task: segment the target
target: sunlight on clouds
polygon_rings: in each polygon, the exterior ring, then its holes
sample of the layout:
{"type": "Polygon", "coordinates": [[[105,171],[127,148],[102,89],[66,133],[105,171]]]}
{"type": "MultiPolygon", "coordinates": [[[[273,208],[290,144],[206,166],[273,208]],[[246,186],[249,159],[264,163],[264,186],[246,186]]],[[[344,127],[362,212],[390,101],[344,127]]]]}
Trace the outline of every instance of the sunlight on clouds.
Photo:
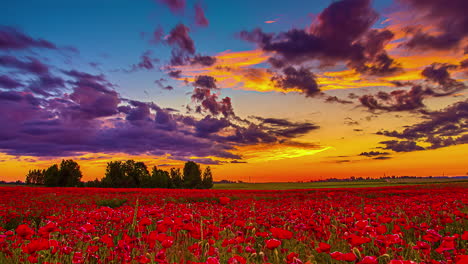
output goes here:
{"type": "Polygon", "coordinates": [[[242,154],[244,160],[250,163],[262,162],[300,157],[313,155],[326,150],[330,149],[332,147],[319,147],[315,148],[295,146],[291,146],[279,144],[271,145],[263,144],[253,146],[243,147],[239,149],[242,154]]]}

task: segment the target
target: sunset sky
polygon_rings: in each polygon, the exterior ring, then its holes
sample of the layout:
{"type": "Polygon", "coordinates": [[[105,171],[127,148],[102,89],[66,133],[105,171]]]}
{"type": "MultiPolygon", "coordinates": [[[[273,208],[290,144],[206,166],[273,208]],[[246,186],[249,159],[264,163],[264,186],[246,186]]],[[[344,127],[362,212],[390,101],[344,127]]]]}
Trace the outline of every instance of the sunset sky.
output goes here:
{"type": "Polygon", "coordinates": [[[226,1],[204,0],[86,0],[76,1],[46,0],[38,1],[16,0],[3,3],[0,12],[0,180],[24,180],[28,169],[45,168],[64,159],[74,159],[80,164],[85,180],[102,178],[108,161],[132,159],[163,168],[180,167],[189,159],[212,167],[215,180],[227,179],[258,182],[312,180],[333,177],[378,177],[388,175],[441,176],[467,175],[468,168],[468,21],[466,0],[340,0],[293,1],[251,0],[226,1]]]}

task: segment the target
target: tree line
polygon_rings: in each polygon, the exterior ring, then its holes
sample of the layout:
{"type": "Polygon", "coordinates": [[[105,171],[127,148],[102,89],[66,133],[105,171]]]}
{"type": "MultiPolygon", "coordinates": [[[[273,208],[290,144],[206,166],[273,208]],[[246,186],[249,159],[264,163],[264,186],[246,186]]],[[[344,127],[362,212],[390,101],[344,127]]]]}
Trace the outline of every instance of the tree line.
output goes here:
{"type": "Polygon", "coordinates": [[[26,176],[26,184],[39,185],[44,185],[50,187],[81,187],[126,188],[177,188],[200,189],[209,189],[213,187],[213,178],[211,170],[209,166],[202,172],[200,165],[192,161],[186,162],[182,171],[178,168],[172,168],[168,171],[159,169],[155,166],[149,171],[145,163],[132,160],[122,161],[114,161],[108,162],[105,174],[101,180],[97,179],[93,181],[81,182],[82,175],[79,164],[72,160],[62,160],[61,165],[54,164],[47,169],[39,170],[36,169],[30,170],[26,176]]]}

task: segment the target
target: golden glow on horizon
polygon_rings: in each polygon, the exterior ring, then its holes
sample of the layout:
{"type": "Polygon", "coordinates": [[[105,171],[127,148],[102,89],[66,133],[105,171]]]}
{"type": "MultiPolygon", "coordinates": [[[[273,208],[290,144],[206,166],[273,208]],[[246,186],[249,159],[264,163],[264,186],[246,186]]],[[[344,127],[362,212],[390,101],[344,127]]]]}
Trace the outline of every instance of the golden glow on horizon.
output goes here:
{"type": "Polygon", "coordinates": [[[239,148],[244,160],[250,163],[254,163],[271,161],[301,157],[314,155],[320,152],[325,151],[332,147],[318,147],[314,148],[289,145],[276,144],[272,145],[268,144],[260,144],[258,145],[243,147],[239,148]]]}

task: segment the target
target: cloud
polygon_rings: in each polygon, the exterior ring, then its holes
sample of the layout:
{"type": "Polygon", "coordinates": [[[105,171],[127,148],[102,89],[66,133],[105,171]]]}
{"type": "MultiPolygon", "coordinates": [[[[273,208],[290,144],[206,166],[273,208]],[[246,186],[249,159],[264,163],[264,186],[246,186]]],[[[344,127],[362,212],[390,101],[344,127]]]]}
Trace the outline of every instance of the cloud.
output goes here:
{"type": "Polygon", "coordinates": [[[468,143],[467,136],[468,129],[466,125],[468,118],[468,101],[461,101],[439,111],[423,111],[426,118],[426,121],[409,126],[400,132],[396,131],[379,131],[377,134],[389,137],[397,138],[404,141],[398,141],[394,140],[380,142],[386,145],[386,149],[390,149],[396,151],[411,151],[427,149],[435,149],[448,146],[468,143]],[[429,146],[424,148],[417,145],[417,141],[429,146]]]}
{"type": "Polygon", "coordinates": [[[358,155],[362,156],[371,157],[384,155],[388,155],[391,153],[387,152],[371,151],[367,152],[363,152],[358,155]]]}
{"type": "Polygon", "coordinates": [[[131,70],[127,70],[127,72],[135,72],[135,71],[143,69],[144,70],[151,70],[155,68],[154,62],[155,63],[159,62],[159,59],[155,58],[151,58],[151,51],[145,51],[140,57],[140,62],[137,63],[139,64],[133,64],[130,69],[131,70]]]}
{"type": "Polygon", "coordinates": [[[205,15],[204,11],[200,3],[196,3],[194,9],[195,7],[195,21],[197,25],[205,27],[209,25],[209,22],[205,15]]]}
{"type": "Polygon", "coordinates": [[[20,60],[17,58],[13,56],[7,55],[3,55],[5,56],[0,56],[0,66],[4,67],[17,69],[31,74],[39,75],[48,73],[49,69],[50,68],[38,60],[32,57],[26,57],[27,61],[20,60]]]}
{"type": "Polygon", "coordinates": [[[210,56],[195,55],[191,60],[191,63],[192,65],[196,64],[204,66],[211,66],[216,63],[216,57],[210,56]]]}
{"type": "Polygon", "coordinates": [[[349,67],[361,73],[365,74],[382,76],[396,73],[402,69],[386,52],[383,47],[393,38],[393,33],[388,30],[371,29],[371,26],[378,20],[378,14],[371,6],[371,0],[341,0],[333,3],[323,11],[309,29],[293,29],[278,34],[266,33],[259,29],[251,31],[243,31],[238,35],[244,40],[256,43],[262,50],[273,54],[269,61],[274,68],[281,68],[293,65],[300,65],[307,62],[318,61],[325,66],[333,65],[339,62],[346,62],[349,67]]]}
{"type": "MultiPolygon", "coordinates": [[[[34,57],[17,57],[9,55],[0,55],[0,66],[13,70],[10,75],[0,75],[0,122],[4,124],[0,133],[0,149],[9,155],[44,157],[61,157],[82,155],[84,153],[123,153],[127,155],[139,155],[162,156],[177,160],[195,160],[207,164],[219,164],[235,160],[243,163],[240,148],[250,147],[258,143],[267,144],[269,148],[287,147],[287,157],[294,157],[316,153],[318,148],[316,144],[297,142],[293,140],[319,127],[309,122],[294,122],[277,119],[251,120],[241,118],[235,115],[230,97],[221,97],[216,77],[208,75],[199,75],[191,81],[194,86],[192,97],[197,112],[205,116],[197,117],[181,114],[173,109],[163,108],[151,102],[145,102],[125,98],[114,89],[116,85],[110,82],[106,75],[46,65],[34,57]]],[[[178,24],[169,34],[165,40],[160,40],[172,47],[173,60],[180,58],[184,64],[211,67],[218,63],[218,57],[196,55],[195,45],[189,35],[189,30],[184,24],[178,24]]],[[[143,69],[154,69],[156,60],[152,58],[150,52],[144,52],[139,63],[132,66],[132,70],[143,69]]],[[[168,74],[174,78],[181,78],[181,70],[172,66],[168,74]]],[[[154,83],[164,89],[172,88],[161,78],[154,83]]],[[[40,47],[39,40],[30,39],[25,47],[40,47]]],[[[251,58],[249,54],[243,56],[249,60],[258,58],[251,58]]],[[[242,66],[245,61],[238,61],[242,66]]],[[[248,72],[254,77],[255,73],[248,72]]]]}
{"type": "Polygon", "coordinates": [[[400,111],[407,111],[420,109],[425,107],[423,100],[428,97],[438,97],[451,95],[467,88],[463,82],[452,79],[448,70],[462,68],[460,66],[442,63],[433,63],[422,70],[421,75],[427,79],[421,85],[417,85],[411,82],[404,83],[398,82],[393,83],[398,87],[408,85],[413,86],[408,90],[395,90],[389,93],[381,91],[374,95],[362,95],[359,99],[361,104],[371,110],[400,111]],[[434,83],[438,85],[436,86],[430,85],[434,83]]]}
{"type": "Polygon", "coordinates": [[[372,159],[377,160],[387,160],[392,158],[393,157],[385,156],[378,156],[380,157],[375,157],[372,159]]]}
{"type": "Polygon", "coordinates": [[[364,95],[359,98],[360,103],[364,106],[371,110],[399,111],[406,111],[413,110],[424,107],[423,98],[428,95],[432,94],[431,90],[423,88],[420,86],[414,86],[408,90],[395,90],[389,93],[383,91],[379,92],[375,95],[364,95]]]}
{"type": "Polygon", "coordinates": [[[60,93],[66,86],[65,81],[60,77],[55,76],[48,73],[49,74],[43,74],[39,76],[35,79],[31,81],[28,87],[29,90],[36,94],[44,96],[52,96],[51,92],[60,93]]]}
{"type": "Polygon", "coordinates": [[[186,1],[184,0],[155,0],[167,6],[168,6],[173,13],[180,13],[184,10],[186,5],[186,1]]]}
{"type": "Polygon", "coordinates": [[[296,69],[292,66],[283,69],[283,75],[276,75],[272,77],[272,81],[276,87],[286,90],[291,90],[291,89],[300,91],[307,96],[311,97],[315,95],[320,92],[314,74],[307,69],[303,68],[296,69]]]}
{"type": "Polygon", "coordinates": [[[229,163],[243,164],[247,163],[249,163],[245,161],[233,160],[229,163]]]}
{"type": "Polygon", "coordinates": [[[214,160],[210,158],[197,158],[195,159],[190,159],[190,161],[194,161],[194,162],[206,165],[219,165],[222,163],[218,160],[214,160]]]}
{"type": "Polygon", "coordinates": [[[292,138],[309,133],[309,132],[320,128],[317,125],[307,122],[300,123],[292,122],[286,119],[272,118],[267,118],[257,117],[255,118],[262,122],[259,124],[263,127],[265,127],[268,132],[274,135],[283,137],[288,138],[292,138]]]}
{"type": "Polygon", "coordinates": [[[183,24],[179,24],[173,28],[170,32],[166,38],[165,42],[169,45],[173,47],[171,53],[170,66],[177,66],[184,65],[190,61],[190,56],[195,54],[195,46],[194,42],[189,35],[190,29],[183,24]]]}
{"type": "Polygon", "coordinates": [[[418,145],[417,144],[416,142],[412,141],[403,141],[391,140],[387,141],[383,141],[379,143],[385,145],[384,149],[392,150],[396,152],[409,152],[421,150],[424,150],[424,148],[418,145]]]}
{"type": "Polygon", "coordinates": [[[167,90],[169,91],[174,89],[174,87],[170,85],[166,85],[163,83],[167,81],[167,80],[163,78],[158,79],[160,80],[155,80],[154,82],[158,87],[162,89],[167,90]]]}
{"type": "Polygon", "coordinates": [[[169,71],[168,74],[170,77],[177,79],[182,77],[181,76],[182,71],[180,70],[172,70],[174,71],[169,71]]]}
{"type": "Polygon", "coordinates": [[[208,115],[199,121],[195,123],[195,130],[197,134],[198,135],[202,137],[206,137],[214,133],[216,133],[227,127],[231,126],[232,125],[230,121],[229,122],[226,118],[222,118],[220,119],[214,118],[208,115]]]}
{"type": "Polygon", "coordinates": [[[23,84],[22,83],[18,81],[13,79],[6,75],[0,75],[0,88],[11,89],[13,89],[18,88],[23,86],[23,84]]]}
{"type": "Polygon", "coordinates": [[[15,29],[10,27],[0,26],[0,50],[19,50],[33,48],[57,49],[56,45],[46,40],[40,39],[35,39],[15,29]]]}
{"type": "Polygon", "coordinates": [[[172,29],[167,38],[167,42],[171,45],[175,45],[176,46],[182,50],[188,53],[193,54],[195,53],[195,46],[193,40],[190,38],[189,33],[190,29],[183,24],[179,24],[174,28],[172,29]]]}
{"type": "Polygon", "coordinates": [[[211,76],[202,75],[195,77],[195,82],[192,84],[196,87],[210,89],[216,89],[217,87],[216,83],[216,79],[211,76]]]}
{"type": "MultiPolygon", "coordinates": [[[[241,155],[237,154],[237,148],[266,143],[271,147],[279,145],[289,148],[288,156],[308,155],[317,152],[318,145],[296,143],[290,140],[318,128],[313,124],[270,118],[256,123],[230,115],[220,117],[209,116],[199,119],[162,108],[153,103],[125,99],[105,85],[106,81],[104,76],[75,71],[64,71],[74,78],[73,91],[70,95],[41,99],[28,92],[12,91],[0,92],[0,110],[3,114],[0,119],[4,126],[0,133],[0,148],[9,155],[19,155],[53,157],[75,156],[84,153],[125,153],[131,155],[142,155],[167,156],[172,159],[185,160],[195,157],[200,160],[210,159],[217,163],[224,159],[242,159],[241,155]],[[90,84],[95,80],[99,85],[84,85],[83,77],[90,84]]],[[[204,160],[206,164],[210,160],[204,160]]]]}
{"type": "Polygon", "coordinates": [[[196,110],[197,113],[207,112],[212,115],[217,116],[221,114],[225,117],[235,116],[230,97],[225,97],[218,101],[218,95],[211,92],[211,90],[217,88],[216,79],[210,76],[201,75],[197,76],[195,81],[193,84],[195,88],[194,89],[191,97],[194,102],[198,103],[196,110]]]}
{"type": "Polygon", "coordinates": [[[419,23],[413,23],[413,25],[430,25],[434,28],[431,30],[425,30],[419,26],[409,27],[407,31],[409,38],[403,45],[409,48],[424,50],[443,50],[459,48],[463,41],[468,35],[468,29],[466,26],[468,23],[468,19],[465,12],[468,8],[468,3],[463,0],[454,0],[449,3],[444,1],[432,0],[399,0],[399,3],[408,8],[406,13],[419,23]]]}
{"type": "Polygon", "coordinates": [[[56,100],[52,101],[56,107],[60,108],[61,113],[71,119],[86,120],[91,120],[100,117],[107,117],[118,113],[118,106],[121,101],[118,93],[110,88],[111,84],[107,81],[103,75],[94,75],[74,70],[69,71],[64,71],[65,74],[75,79],[69,83],[73,86],[73,92],[68,97],[69,101],[56,100]]]}
{"type": "Polygon", "coordinates": [[[451,85],[456,81],[450,77],[450,73],[447,71],[450,69],[455,69],[458,67],[455,65],[434,63],[423,70],[421,74],[429,80],[440,84],[441,85],[451,85]]]}
{"type": "Polygon", "coordinates": [[[0,67],[15,69],[19,71],[15,74],[24,75],[28,75],[27,85],[14,80],[9,77],[3,76],[0,81],[0,85],[3,84],[6,88],[10,87],[10,89],[22,87],[23,86],[28,88],[28,90],[36,94],[44,96],[52,96],[51,92],[57,93],[61,90],[66,87],[65,82],[62,78],[54,75],[50,71],[49,66],[44,64],[35,58],[27,56],[25,61],[9,55],[0,56],[0,67]],[[29,77],[33,74],[34,78],[29,77]]]}

